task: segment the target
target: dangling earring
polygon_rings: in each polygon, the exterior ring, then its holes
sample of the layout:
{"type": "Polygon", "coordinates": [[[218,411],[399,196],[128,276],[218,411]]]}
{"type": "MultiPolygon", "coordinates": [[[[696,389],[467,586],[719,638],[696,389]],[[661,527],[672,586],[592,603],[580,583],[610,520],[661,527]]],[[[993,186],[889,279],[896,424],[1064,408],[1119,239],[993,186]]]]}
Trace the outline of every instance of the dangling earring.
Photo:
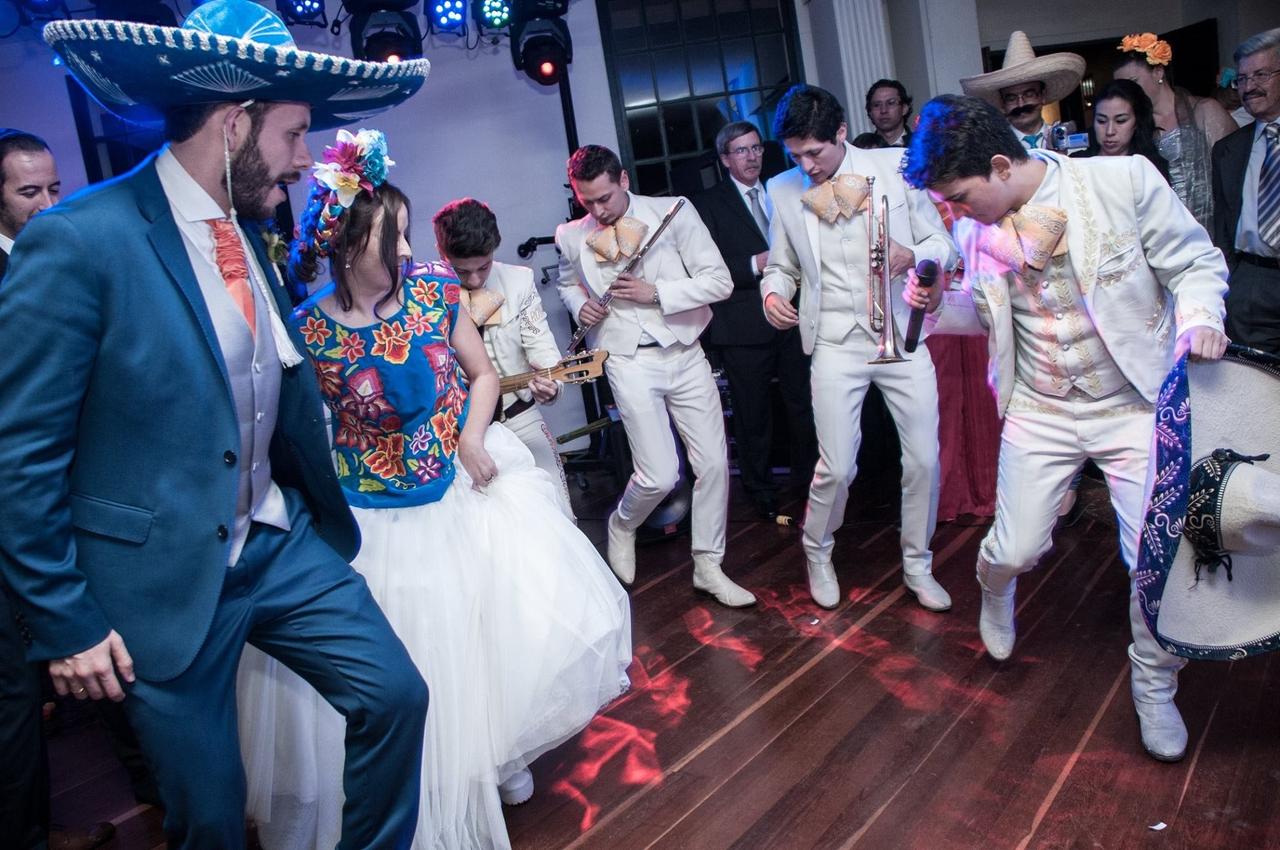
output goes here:
{"type": "Polygon", "coordinates": [[[225,126],[222,133],[223,137],[225,180],[229,207],[229,213],[228,217],[234,220],[236,215],[232,193],[231,164],[231,157],[229,147],[229,141],[225,126]]]}

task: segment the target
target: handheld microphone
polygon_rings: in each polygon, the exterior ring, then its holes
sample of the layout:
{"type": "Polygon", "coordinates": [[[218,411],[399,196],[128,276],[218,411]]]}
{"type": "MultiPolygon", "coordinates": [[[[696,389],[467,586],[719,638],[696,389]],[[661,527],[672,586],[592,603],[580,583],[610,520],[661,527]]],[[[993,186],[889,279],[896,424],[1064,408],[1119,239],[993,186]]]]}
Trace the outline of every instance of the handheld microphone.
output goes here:
{"type": "MultiPolygon", "coordinates": [[[[912,308],[904,343],[904,350],[908,353],[914,352],[918,346],[925,314],[925,308],[912,308]]],[[[931,259],[924,259],[919,262],[915,269],[919,286],[927,290],[936,284],[939,269],[937,262],[931,259]]]]}

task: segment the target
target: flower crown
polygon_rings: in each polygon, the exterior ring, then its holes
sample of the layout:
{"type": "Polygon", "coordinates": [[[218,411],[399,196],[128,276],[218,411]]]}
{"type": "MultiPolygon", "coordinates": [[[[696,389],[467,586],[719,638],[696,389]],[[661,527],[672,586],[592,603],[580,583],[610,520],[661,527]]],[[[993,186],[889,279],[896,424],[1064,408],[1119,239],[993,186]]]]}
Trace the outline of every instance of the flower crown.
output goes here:
{"type": "Polygon", "coordinates": [[[1172,50],[1168,42],[1158,38],[1155,34],[1148,32],[1144,33],[1126,35],[1117,49],[1123,52],[1133,52],[1145,54],[1147,64],[1154,66],[1167,66],[1172,58],[1172,50]]]}
{"type": "Polygon", "coordinates": [[[325,148],[322,162],[314,163],[309,208],[303,222],[303,234],[312,229],[314,234],[309,241],[318,256],[323,258],[328,256],[339,230],[341,216],[351,206],[362,189],[372,196],[374,191],[386,181],[388,167],[396,165],[387,155],[386,136],[379,130],[362,129],[354,135],[346,130],[338,130],[336,144],[325,148]]]}

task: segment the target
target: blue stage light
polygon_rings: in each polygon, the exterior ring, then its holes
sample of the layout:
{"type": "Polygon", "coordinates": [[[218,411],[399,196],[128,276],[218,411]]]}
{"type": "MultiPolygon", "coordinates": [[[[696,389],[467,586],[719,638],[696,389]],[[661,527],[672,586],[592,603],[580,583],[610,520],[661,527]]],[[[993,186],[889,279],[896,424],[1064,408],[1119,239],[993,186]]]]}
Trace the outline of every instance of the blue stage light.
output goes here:
{"type": "Polygon", "coordinates": [[[425,0],[424,6],[429,20],[434,30],[438,32],[452,32],[462,29],[465,23],[466,0],[425,0]]]}
{"type": "Polygon", "coordinates": [[[323,0],[277,0],[277,9],[286,24],[294,24],[323,26],[328,25],[323,0]]]}

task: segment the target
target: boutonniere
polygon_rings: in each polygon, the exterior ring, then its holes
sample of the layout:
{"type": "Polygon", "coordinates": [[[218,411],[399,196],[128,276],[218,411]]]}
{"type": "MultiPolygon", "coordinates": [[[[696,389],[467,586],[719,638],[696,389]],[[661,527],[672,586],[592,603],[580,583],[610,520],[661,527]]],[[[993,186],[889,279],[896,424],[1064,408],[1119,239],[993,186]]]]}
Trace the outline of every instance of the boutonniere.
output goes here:
{"type": "Polygon", "coordinates": [[[278,265],[287,261],[289,254],[289,244],[275,229],[267,228],[262,231],[262,236],[269,261],[274,265],[278,265]]]}

